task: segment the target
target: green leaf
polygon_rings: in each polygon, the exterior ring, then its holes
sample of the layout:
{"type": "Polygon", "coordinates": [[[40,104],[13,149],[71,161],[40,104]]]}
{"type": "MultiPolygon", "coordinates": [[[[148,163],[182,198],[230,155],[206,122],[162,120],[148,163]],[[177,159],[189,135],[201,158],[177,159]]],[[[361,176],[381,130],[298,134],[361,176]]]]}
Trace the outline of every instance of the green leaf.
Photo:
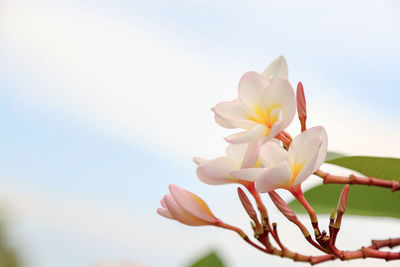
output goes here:
{"type": "Polygon", "coordinates": [[[340,153],[329,151],[328,150],[326,157],[326,161],[327,161],[338,158],[346,156],[345,155],[340,153]]]}
{"type": "Polygon", "coordinates": [[[224,267],[224,265],[222,261],[219,257],[215,252],[212,252],[207,255],[201,258],[194,263],[189,266],[191,267],[224,267]]]}
{"type": "MultiPolygon", "coordinates": [[[[392,192],[389,188],[371,187],[363,185],[351,185],[346,214],[389,217],[400,218],[400,192],[392,192]]],[[[390,180],[400,180],[400,159],[392,158],[368,157],[355,156],[351,157],[344,157],[328,160],[327,163],[333,164],[354,170],[367,176],[390,180]]],[[[332,208],[336,208],[341,191],[344,185],[334,184],[324,184],[311,189],[305,192],[305,196],[317,213],[329,214],[332,208]]],[[[304,209],[296,199],[288,204],[295,212],[306,213],[304,209]]]]}

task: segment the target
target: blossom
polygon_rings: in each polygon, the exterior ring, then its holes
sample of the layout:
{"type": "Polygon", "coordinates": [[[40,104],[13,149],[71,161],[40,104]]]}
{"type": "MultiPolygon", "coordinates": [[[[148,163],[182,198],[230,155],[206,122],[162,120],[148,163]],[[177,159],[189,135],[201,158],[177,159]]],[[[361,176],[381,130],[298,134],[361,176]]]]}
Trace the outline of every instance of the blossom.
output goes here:
{"type": "Polygon", "coordinates": [[[200,198],[196,195],[188,191],[177,186],[178,185],[171,184],[169,188],[171,195],[165,195],[161,202],[162,208],[159,208],[157,211],[160,215],[167,218],[176,220],[184,224],[192,226],[211,225],[217,224],[221,221],[214,216],[205,202],[200,198]]]}
{"type": "Polygon", "coordinates": [[[219,103],[212,109],[215,114],[215,120],[221,126],[227,128],[238,128],[246,130],[224,138],[231,143],[245,143],[261,139],[265,141],[272,139],[289,125],[293,119],[296,111],[296,102],[293,88],[287,78],[287,67],[286,62],[283,57],[279,57],[261,74],[251,71],[244,74],[239,82],[238,91],[239,98],[232,101],[219,103]]]}
{"type": "Polygon", "coordinates": [[[260,162],[258,156],[260,144],[257,140],[249,144],[229,144],[226,149],[226,156],[219,157],[211,160],[206,160],[196,156],[193,160],[198,166],[196,172],[199,179],[206,184],[217,185],[240,182],[240,179],[243,174],[240,172],[246,172],[246,168],[253,168],[258,166],[260,162]],[[233,170],[243,170],[233,175],[231,174],[233,170]]]}
{"type": "Polygon", "coordinates": [[[256,189],[260,192],[267,192],[279,188],[284,188],[290,190],[294,187],[301,184],[305,180],[313,173],[318,170],[325,160],[327,151],[327,135],[325,129],[319,126],[308,129],[296,137],[294,139],[287,151],[276,142],[267,142],[261,146],[259,155],[261,161],[266,167],[261,174],[256,177],[248,177],[248,179],[256,182],[256,189]]]}

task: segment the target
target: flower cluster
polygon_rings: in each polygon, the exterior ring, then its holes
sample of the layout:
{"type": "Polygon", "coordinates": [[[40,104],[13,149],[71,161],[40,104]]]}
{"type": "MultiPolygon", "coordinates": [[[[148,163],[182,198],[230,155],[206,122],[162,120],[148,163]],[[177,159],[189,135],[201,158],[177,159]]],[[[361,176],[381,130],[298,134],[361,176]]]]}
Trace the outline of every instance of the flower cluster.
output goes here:
{"type": "MultiPolygon", "coordinates": [[[[252,71],[245,73],[240,80],[238,88],[238,98],[231,101],[218,103],[212,110],[215,114],[215,120],[220,126],[231,129],[241,128],[245,130],[224,138],[229,143],[226,149],[226,155],[214,159],[208,160],[198,157],[193,158],[197,165],[197,176],[202,182],[212,185],[219,185],[231,183],[248,184],[254,184],[258,192],[263,193],[279,188],[284,188],[294,193],[301,183],[305,180],[321,166],[325,159],[327,150],[327,136],[323,127],[319,126],[308,129],[304,127],[306,115],[305,100],[302,85],[297,88],[297,102],[294,90],[288,79],[288,68],[285,58],[281,56],[269,65],[262,74],[252,71]],[[296,106],[298,110],[303,132],[293,139],[285,131],[292,121],[296,112],[296,106]]],[[[163,208],[158,210],[158,214],[171,219],[175,219],[185,224],[196,225],[214,224],[219,221],[210,211],[207,205],[199,198],[193,194],[174,185],[170,186],[171,195],[166,195],[161,202],[163,208]]]]}
{"type": "Polygon", "coordinates": [[[378,241],[382,246],[375,245],[355,251],[348,252],[337,249],[335,243],[343,215],[346,209],[349,193],[349,185],[345,186],[339,199],[337,208],[332,210],[329,225],[329,234],[319,229],[317,215],[302,193],[301,184],[313,174],[320,176],[327,183],[344,183],[373,185],[390,188],[394,191],[400,190],[400,181],[388,181],[370,177],[366,178],[353,175],[346,177],[332,175],[319,169],[326,159],[328,143],[326,131],[322,126],[316,126],[306,129],[307,112],[303,84],[298,82],[296,93],[288,79],[288,68],[285,60],[281,55],[269,65],[262,74],[252,71],[244,74],[238,84],[238,98],[229,101],[218,103],[213,109],[216,123],[225,128],[242,130],[224,138],[228,143],[224,156],[209,160],[198,157],[193,158],[197,166],[196,175],[202,182],[210,185],[237,184],[245,187],[255,200],[259,214],[255,210],[251,202],[244,191],[238,186],[238,196],[246,212],[252,221],[254,236],[263,246],[253,243],[241,229],[223,222],[212,213],[206,203],[196,195],[175,185],[169,185],[170,193],[161,200],[161,207],[156,211],[162,216],[192,226],[211,225],[235,231],[250,245],[266,253],[314,264],[340,258],[340,260],[371,257],[389,260],[400,259],[400,253],[382,252],[379,247],[400,245],[400,239],[393,239],[378,241]],[[291,222],[298,226],[307,241],[325,254],[321,256],[305,256],[287,249],[280,240],[275,223],[270,224],[266,208],[259,193],[267,193],[280,212],[291,222]],[[274,191],[279,188],[288,190],[308,212],[314,234],[314,239],[286,202],[274,191]],[[293,138],[285,129],[291,124],[297,111],[301,128],[298,135],[293,138]],[[279,248],[274,247],[270,241],[271,236],[279,248]]]}

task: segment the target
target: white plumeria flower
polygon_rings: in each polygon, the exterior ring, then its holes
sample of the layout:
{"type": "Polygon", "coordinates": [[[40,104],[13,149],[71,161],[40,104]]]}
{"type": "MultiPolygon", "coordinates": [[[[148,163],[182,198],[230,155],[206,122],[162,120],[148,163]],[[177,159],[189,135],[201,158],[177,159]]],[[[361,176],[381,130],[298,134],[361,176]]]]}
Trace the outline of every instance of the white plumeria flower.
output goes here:
{"type": "Polygon", "coordinates": [[[275,142],[267,142],[261,146],[259,156],[261,161],[265,168],[257,177],[248,177],[248,180],[255,181],[257,190],[262,193],[271,191],[281,187],[290,190],[299,185],[312,174],[319,169],[325,160],[327,151],[327,135],[325,129],[320,126],[308,129],[296,137],[291,144],[287,152],[284,148],[275,142]]]}
{"type": "Polygon", "coordinates": [[[258,166],[260,162],[258,156],[260,146],[260,142],[256,141],[249,144],[231,144],[226,147],[226,156],[219,157],[211,160],[207,160],[197,157],[193,159],[198,166],[196,172],[199,179],[206,184],[217,185],[240,182],[241,176],[240,172],[237,176],[230,174],[235,170],[240,170],[244,171],[248,168],[253,168],[258,166]]]}
{"type": "Polygon", "coordinates": [[[227,128],[241,128],[247,130],[229,136],[224,139],[231,143],[246,143],[265,138],[264,141],[269,141],[287,127],[292,121],[296,111],[296,103],[294,91],[290,83],[287,79],[287,66],[284,57],[279,57],[264,71],[263,75],[256,72],[248,72],[244,74],[239,83],[238,90],[238,94],[239,98],[229,102],[224,102],[217,104],[213,110],[215,113],[215,120],[221,126],[227,128]]]}

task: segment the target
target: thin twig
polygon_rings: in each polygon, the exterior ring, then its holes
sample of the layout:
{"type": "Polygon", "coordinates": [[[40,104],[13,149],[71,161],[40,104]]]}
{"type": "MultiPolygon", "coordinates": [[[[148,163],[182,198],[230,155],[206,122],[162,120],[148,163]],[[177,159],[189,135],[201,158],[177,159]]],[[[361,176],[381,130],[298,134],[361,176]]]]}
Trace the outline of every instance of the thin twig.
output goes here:
{"type": "Polygon", "coordinates": [[[327,172],[321,170],[317,170],[314,174],[322,178],[325,185],[326,184],[348,184],[352,185],[354,184],[372,186],[382,187],[386,188],[390,188],[392,192],[400,190],[400,180],[389,180],[381,179],[373,177],[363,177],[357,176],[353,174],[347,177],[345,176],[341,176],[333,175],[327,172]]]}

